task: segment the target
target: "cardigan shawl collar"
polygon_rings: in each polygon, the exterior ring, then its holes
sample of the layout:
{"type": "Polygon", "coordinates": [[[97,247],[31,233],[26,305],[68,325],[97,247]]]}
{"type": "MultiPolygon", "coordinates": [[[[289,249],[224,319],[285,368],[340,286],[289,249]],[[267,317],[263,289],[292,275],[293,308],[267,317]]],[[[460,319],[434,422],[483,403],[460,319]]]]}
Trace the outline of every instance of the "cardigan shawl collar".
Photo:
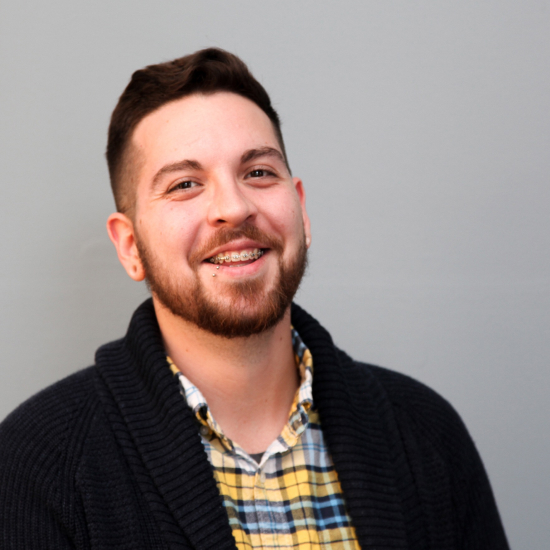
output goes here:
{"type": "MultiPolygon", "coordinates": [[[[151,299],[147,300],[135,312],[125,338],[102,347],[97,352],[96,363],[104,385],[101,395],[114,434],[138,482],[140,488],[170,548],[182,548],[187,543],[198,549],[234,549],[235,545],[222,500],[200,438],[195,418],[180,393],[177,381],[170,371],[151,299]]],[[[411,484],[409,469],[400,462],[404,452],[389,402],[383,389],[366,366],[359,366],[335,347],[328,332],[302,309],[292,304],[292,323],[311,352],[314,366],[313,395],[329,450],[339,476],[345,499],[361,547],[367,549],[408,548],[404,506],[400,487],[411,484]]]]}

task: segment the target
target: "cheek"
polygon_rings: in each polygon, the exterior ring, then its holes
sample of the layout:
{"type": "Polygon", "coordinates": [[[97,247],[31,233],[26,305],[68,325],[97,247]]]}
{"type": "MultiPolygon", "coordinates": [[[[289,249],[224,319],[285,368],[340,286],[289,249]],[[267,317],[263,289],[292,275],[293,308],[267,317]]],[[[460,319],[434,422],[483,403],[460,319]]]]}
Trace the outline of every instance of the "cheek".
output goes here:
{"type": "Polygon", "coordinates": [[[198,224],[189,216],[184,215],[175,208],[168,208],[160,212],[147,225],[147,231],[148,239],[152,246],[154,251],[159,255],[168,255],[187,256],[197,240],[198,224]]]}
{"type": "Polygon", "coordinates": [[[291,233],[302,227],[302,212],[300,203],[296,194],[289,191],[281,196],[270,197],[269,204],[269,219],[279,232],[284,234],[291,233]]]}
{"type": "Polygon", "coordinates": [[[287,227],[295,233],[298,232],[302,233],[303,227],[303,218],[301,206],[298,200],[294,200],[287,207],[285,211],[285,218],[284,222],[287,227]]]}
{"type": "Polygon", "coordinates": [[[299,244],[302,240],[304,232],[301,212],[295,205],[291,206],[287,205],[285,211],[280,213],[274,220],[274,231],[284,241],[288,254],[292,254],[295,249],[299,247],[299,244]]]}

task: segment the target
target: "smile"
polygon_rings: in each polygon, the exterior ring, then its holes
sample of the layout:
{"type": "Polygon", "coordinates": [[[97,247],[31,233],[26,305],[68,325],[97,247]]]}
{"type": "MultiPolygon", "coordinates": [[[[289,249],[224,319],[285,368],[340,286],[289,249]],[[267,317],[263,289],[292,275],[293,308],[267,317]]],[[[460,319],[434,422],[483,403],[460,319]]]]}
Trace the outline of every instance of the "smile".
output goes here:
{"type": "Polygon", "coordinates": [[[239,252],[235,251],[227,251],[216,255],[208,259],[209,262],[215,264],[234,263],[238,263],[254,261],[261,257],[264,253],[263,249],[254,248],[249,250],[243,250],[239,252]]]}

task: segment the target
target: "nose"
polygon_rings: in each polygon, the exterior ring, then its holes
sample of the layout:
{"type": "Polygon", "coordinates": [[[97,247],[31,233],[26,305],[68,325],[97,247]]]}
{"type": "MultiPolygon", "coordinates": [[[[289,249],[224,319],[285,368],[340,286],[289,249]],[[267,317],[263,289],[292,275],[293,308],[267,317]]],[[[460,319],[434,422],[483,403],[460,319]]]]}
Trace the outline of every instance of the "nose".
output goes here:
{"type": "Polygon", "coordinates": [[[246,191],[240,182],[233,177],[224,177],[218,179],[212,186],[212,197],[208,214],[208,220],[210,224],[215,226],[228,225],[233,227],[237,227],[248,221],[252,221],[257,214],[257,210],[251,198],[247,196],[246,191]]]}

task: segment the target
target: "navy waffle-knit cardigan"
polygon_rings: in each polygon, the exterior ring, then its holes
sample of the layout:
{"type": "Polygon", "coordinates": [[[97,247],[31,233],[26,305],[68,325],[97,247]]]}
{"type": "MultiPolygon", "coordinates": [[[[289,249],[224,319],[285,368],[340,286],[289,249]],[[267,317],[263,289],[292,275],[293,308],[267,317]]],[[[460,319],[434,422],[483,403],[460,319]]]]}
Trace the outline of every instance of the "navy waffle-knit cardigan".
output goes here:
{"type": "MultiPolygon", "coordinates": [[[[225,511],[192,414],[179,392],[178,382],[169,370],[151,300],[137,308],[124,339],[103,346],[97,352],[95,366],[85,369],[46,389],[19,407],[0,426],[0,546],[1,550],[68,549],[225,549],[236,548],[225,511]]],[[[307,313],[293,304],[291,321],[312,353],[314,364],[313,394],[328,447],[334,461],[360,545],[364,550],[417,549],[504,549],[508,547],[488,479],[476,449],[461,420],[448,403],[425,386],[401,374],[354,361],[335,347],[329,334],[307,313]]]]}

